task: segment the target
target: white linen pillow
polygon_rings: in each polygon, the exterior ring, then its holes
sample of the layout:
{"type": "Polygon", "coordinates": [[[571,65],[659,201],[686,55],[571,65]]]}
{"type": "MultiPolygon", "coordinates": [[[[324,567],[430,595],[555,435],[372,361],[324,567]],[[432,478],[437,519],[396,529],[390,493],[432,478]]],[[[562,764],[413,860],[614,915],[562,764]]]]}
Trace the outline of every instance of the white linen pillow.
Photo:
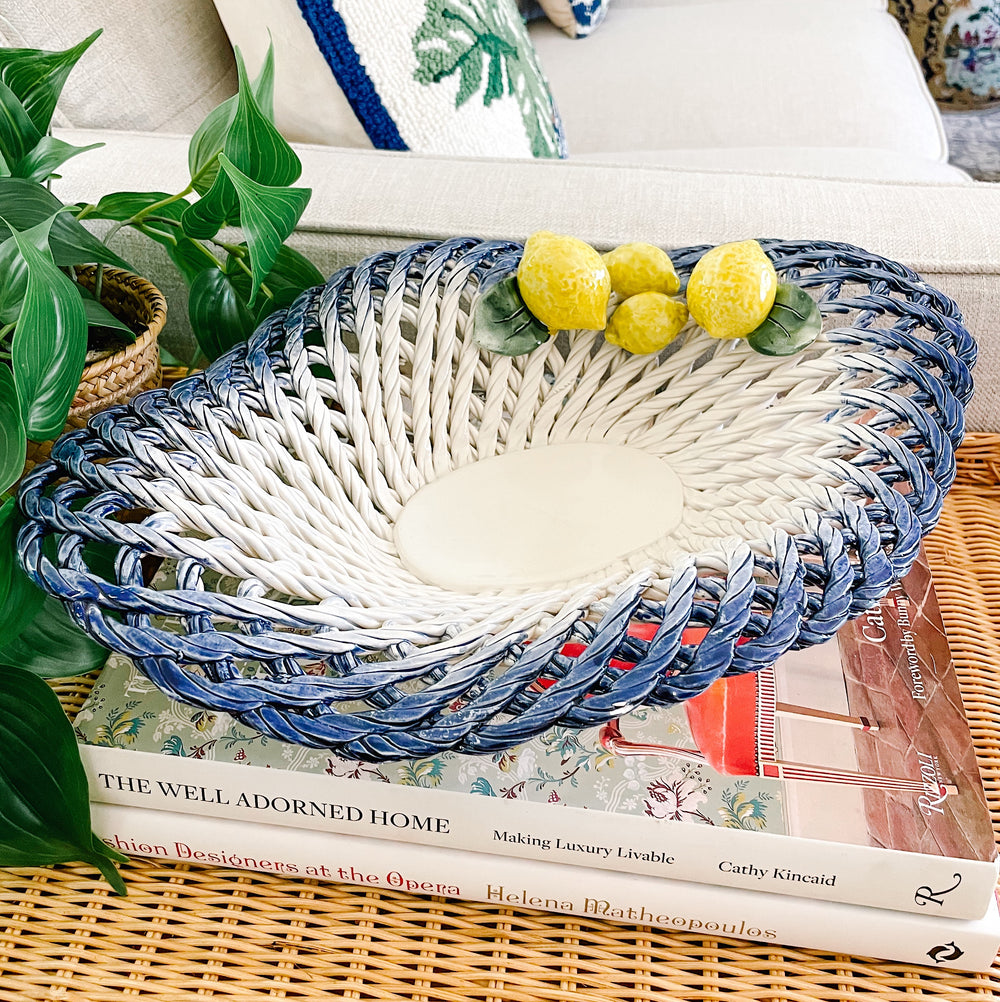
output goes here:
{"type": "Polygon", "coordinates": [[[560,123],[515,0],[297,0],[213,0],[232,44],[239,47],[251,67],[261,62],[270,38],[276,51],[275,120],[280,131],[292,141],[468,156],[555,157],[566,155],[560,123]]]}

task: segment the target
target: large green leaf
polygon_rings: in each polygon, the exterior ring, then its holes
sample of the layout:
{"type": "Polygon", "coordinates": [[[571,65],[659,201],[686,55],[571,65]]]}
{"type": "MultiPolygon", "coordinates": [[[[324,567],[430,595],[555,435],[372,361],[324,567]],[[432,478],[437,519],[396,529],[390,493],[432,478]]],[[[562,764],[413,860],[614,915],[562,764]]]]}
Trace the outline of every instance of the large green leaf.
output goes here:
{"type": "Polygon", "coordinates": [[[260,184],[244,174],[224,154],[220,154],[219,164],[234,186],[239,199],[242,226],[246,235],[252,274],[252,284],[249,304],[253,305],[261,284],[274,265],[281,246],[293,231],[312,194],[311,188],[280,187],[260,184]]]}
{"type": "Polygon", "coordinates": [[[230,348],[244,340],[254,331],[255,317],[234,287],[228,275],[216,268],[210,268],[199,274],[191,285],[189,293],[189,317],[201,351],[210,360],[214,360],[230,348]]]}
{"type": "Polygon", "coordinates": [[[10,644],[18,635],[24,622],[33,617],[43,602],[44,595],[27,577],[19,566],[17,558],[17,534],[22,522],[14,498],[9,498],[0,508],[0,644],[10,644]]]}
{"type": "MultiPolygon", "coordinates": [[[[89,295],[84,294],[81,296],[87,323],[88,329],[97,328],[114,332],[116,339],[122,344],[130,344],[135,342],[136,338],[135,332],[102,305],[89,295]]],[[[78,287],[82,293],[87,292],[82,287],[78,287]]]]}
{"type": "MultiPolygon", "coordinates": [[[[220,166],[223,155],[245,175],[259,184],[279,187],[289,185],[301,175],[301,162],[290,146],[260,109],[248,81],[242,59],[237,56],[239,87],[235,117],[226,134],[222,152],[218,154],[220,166]]],[[[239,207],[236,192],[228,176],[220,170],[206,194],[185,212],[183,219],[185,233],[197,239],[209,239],[228,221],[235,219],[239,207]]]]}
{"type": "Polygon", "coordinates": [[[0,646],[0,666],[20,667],[44,678],[54,678],[76,676],[103,666],[109,654],[107,649],[98,644],[73,621],[63,604],[53,596],[45,595],[33,615],[24,620],[19,634],[7,643],[0,646]]]}
{"type": "MultiPolygon", "coordinates": [[[[205,119],[192,137],[188,153],[188,163],[193,186],[199,195],[203,195],[212,187],[219,170],[217,155],[223,151],[227,134],[236,116],[238,99],[238,93],[217,106],[205,119]]],[[[270,122],[274,121],[273,102],[274,65],[273,45],[269,45],[262,68],[252,88],[259,109],[270,122]]]]}
{"type": "Polygon", "coordinates": [[[36,866],[78,861],[95,865],[118,894],[127,894],[125,884],[112,861],[124,862],[128,859],[100,842],[91,831],[88,784],[73,730],[55,694],[44,681],[19,668],[0,667],[0,745],[5,753],[0,758],[0,866],[36,866]]]}
{"type": "Polygon", "coordinates": [[[81,298],[74,283],[55,266],[50,252],[39,250],[34,241],[51,226],[51,218],[23,234],[14,229],[13,237],[27,265],[28,281],[23,303],[12,341],[12,367],[22,410],[22,416],[28,438],[42,441],[52,438],[62,430],[84,367],[87,337],[87,321],[81,298]]]}
{"type": "Polygon", "coordinates": [[[65,208],[58,198],[41,185],[16,177],[0,177],[0,241],[9,238],[11,226],[23,231],[43,222],[58,213],[52,223],[48,242],[56,265],[60,267],[97,263],[108,264],[131,270],[131,266],[86,229],[69,211],[59,211],[65,208]]]}
{"type": "MultiPolygon", "coordinates": [[[[273,266],[266,276],[263,282],[271,296],[258,299],[254,314],[257,324],[275,310],[289,307],[304,290],[323,283],[325,279],[316,267],[300,253],[287,245],[281,245],[273,266]]],[[[229,256],[225,270],[237,292],[244,301],[249,303],[252,289],[251,278],[241,266],[235,256],[229,256]]]]}
{"type": "MultiPolygon", "coordinates": [[[[13,498],[0,509],[0,664],[23,668],[41,677],[53,678],[79,675],[102,666],[109,653],[78,627],[60,601],[42,592],[24,573],[17,560],[17,536],[22,520],[13,498]]],[[[88,564],[94,560],[93,554],[88,553],[88,564]]],[[[105,559],[98,551],[98,559],[105,559]]]]}
{"type": "Polygon", "coordinates": [[[100,142],[81,147],[74,146],[51,136],[43,136],[33,149],[12,168],[11,175],[40,183],[53,175],[54,171],[70,158],[84,152],[103,146],[100,142]]]}
{"type": "MultiPolygon", "coordinates": [[[[105,195],[95,204],[86,206],[78,213],[78,217],[119,221],[128,221],[149,207],[165,201],[171,197],[168,193],[155,191],[143,192],[124,191],[105,195]]],[[[179,219],[187,205],[182,198],[161,207],[160,213],[169,217],[179,219]]]]}
{"type": "Polygon", "coordinates": [[[28,49],[10,49],[0,50],[0,78],[18,98],[40,134],[47,132],[59,97],[68,76],[82,55],[101,33],[100,28],[76,45],[66,50],[54,52],[28,49]]]}
{"type": "MultiPolygon", "coordinates": [[[[27,286],[28,274],[27,264],[20,252],[13,236],[9,236],[0,245],[0,324],[7,325],[16,321],[20,313],[27,286]]],[[[38,232],[30,229],[24,232],[38,232]]]]}
{"type": "Polygon", "coordinates": [[[220,170],[217,174],[211,188],[196,202],[185,211],[182,221],[184,234],[192,239],[205,240],[212,239],[227,222],[234,223],[238,221],[239,205],[235,190],[225,173],[220,170]]]}
{"type": "Polygon", "coordinates": [[[42,133],[38,131],[18,98],[10,88],[0,78],[0,150],[11,171],[15,170],[14,165],[18,164],[42,139],[42,133]]]}
{"type": "Polygon", "coordinates": [[[23,470],[26,457],[26,435],[20,411],[20,405],[12,373],[6,365],[0,362],[0,494],[10,488],[19,478],[23,470]]]}

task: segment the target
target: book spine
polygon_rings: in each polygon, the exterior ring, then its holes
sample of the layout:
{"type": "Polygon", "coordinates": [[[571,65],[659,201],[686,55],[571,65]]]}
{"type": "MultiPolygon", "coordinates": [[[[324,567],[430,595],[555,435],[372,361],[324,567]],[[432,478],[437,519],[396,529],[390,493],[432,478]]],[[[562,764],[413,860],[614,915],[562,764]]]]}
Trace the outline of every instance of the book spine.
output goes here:
{"type": "Polygon", "coordinates": [[[639,875],[409,843],[387,844],[384,840],[248,822],[238,822],[94,802],[92,809],[93,830],[108,844],[130,855],[232,867],[300,878],[328,879],[371,887],[605,919],[715,937],[749,940],[966,971],[986,971],[992,966],[1000,944],[1000,918],[994,898],[985,918],[970,921],[952,920],[664,879],[651,880],[639,875]]]}
{"type": "Polygon", "coordinates": [[[104,803],[172,811],[236,820],[490,853],[807,898],[909,912],[940,918],[977,918],[986,912],[997,882],[997,862],[987,862],[651,818],[499,798],[484,799],[465,793],[380,783],[84,744],[80,746],[93,800],[104,803]]]}

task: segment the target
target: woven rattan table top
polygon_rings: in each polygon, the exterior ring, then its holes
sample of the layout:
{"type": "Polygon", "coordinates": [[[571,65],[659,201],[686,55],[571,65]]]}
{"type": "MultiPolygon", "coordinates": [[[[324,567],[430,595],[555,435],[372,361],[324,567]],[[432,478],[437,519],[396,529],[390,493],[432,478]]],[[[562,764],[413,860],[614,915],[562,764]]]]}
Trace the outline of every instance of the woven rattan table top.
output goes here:
{"type": "MultiPolygon", "coordinates": [[[[876,994],[887,1001],[921,994],[953,1001],[1000,994],[1000,965],[989,974],[968,975],[853,957],[718,939],[518,909],[419,897],[402,893],[201,866],[137,860],[124,867],[129,897],[117,898],[84,867],[0,871],[0,998],[3,1002],[209,999],[365,999],[441,1002],[598,1002],[637,1002],[655,999],[840,1000],[876,994]]],[[[1000,832],[1000,526],[1000,436],[970,436],[959,455],[959,476],[927,545],[964,693],[996,830],[1000,832]]],[[[60,693],[70,711],[79,704],[89,685],[61,684],[60,693]]]]}

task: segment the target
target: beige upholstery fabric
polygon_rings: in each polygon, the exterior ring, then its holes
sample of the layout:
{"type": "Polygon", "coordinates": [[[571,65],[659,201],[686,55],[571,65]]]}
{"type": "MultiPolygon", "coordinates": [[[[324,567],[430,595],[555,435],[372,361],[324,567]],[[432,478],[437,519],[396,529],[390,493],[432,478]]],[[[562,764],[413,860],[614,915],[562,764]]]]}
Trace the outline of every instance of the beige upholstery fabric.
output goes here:
{"type": "MultiPolygon", "coordinates": [[[[400,247],[415,239],[465,234],[522,239],[537,228],[572,233],[604,249],[629,240],[645,240],[667,247],[759,236],[837,240],[852,243],[907,264],[957,299],[982,347],[982,362],[977,373],[978,393],[969,411],[970,429],[1000,432],[1000,227],[1000,185],[865,182],[696,171],[655,167],[626,168],[578,162],[464,160],[317,147],[300,147],[304,183],[315,190],[293,242],[327,274],[376,250],[400,247]]],[[[148,187],[179,191],[186,181],[186,138],[106,135],[107,146],[77,159],[78,168],[55,187],[64,200],[92,199],[108,191],[148,187]]],[[[169,304],[168,330],[175,343],[183,340],[186,327],[185,289],[158,247],[133,235],[123,234],[115,248],[162,287],[169,304]]],[[[67,132],[61,137],[80,144],[95,137],[67,132]]]]}
{"type": "Polygon", "coordinates": [[[890,150],[855,147],[783,147],[677,149],[590,153],[582,155],[578,159],[609,164],[678,167],[689,169],[749,173],[780,174],[811,177],[827,177],[835,179],[971,183],[972,179],[964,170],[939,160],[914,156],[890,150]]]}
{"type": "Polygon", "coordinates": [[[192,132],[214,106],[235,92],[236,82],[232,51],[210,0],[176,0],[154,5],[128,0],[46,0],[38,4],[17,0],[0,6],[0,46],[61,50],[72,46],[99,28],[105,29],[69,76],[53,122],[63,127],[192,132]]]}
{"type": "Polygon", "coordinates": [[[717,0],[712,3],[672,3],[635,9],[613,4],[602,26],[585,40],[573,40],[546,21],[533,21],[531,35],[563,120],[571,158],[595,152],[681,148],[823,146],[879,148],[944,161],[947,149],[939,115],[929,95],[912,50],[896,21],[871,0],[717,0]]]}

